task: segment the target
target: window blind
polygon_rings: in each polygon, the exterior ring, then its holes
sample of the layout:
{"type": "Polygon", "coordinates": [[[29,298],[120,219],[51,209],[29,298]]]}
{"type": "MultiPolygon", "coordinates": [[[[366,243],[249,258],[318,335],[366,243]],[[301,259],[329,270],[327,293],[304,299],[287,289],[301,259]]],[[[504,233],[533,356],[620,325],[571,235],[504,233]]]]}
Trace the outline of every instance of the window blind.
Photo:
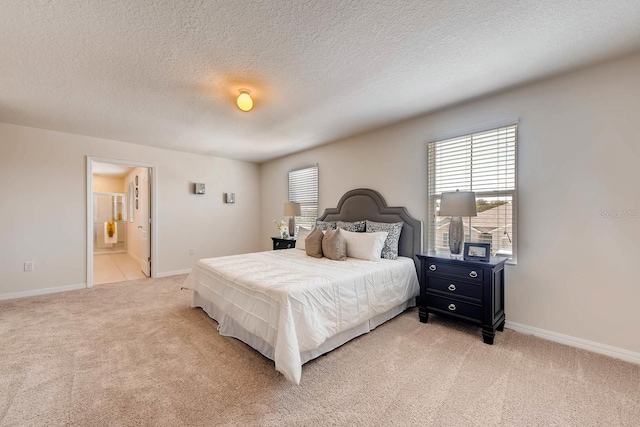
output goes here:
{"type": "Polygon", "coordinates": [[[478,217],[463,218],[465,233],[465,241],[491,243],[492,255],[509,256],[512,262],[516,262],[517,216],[517,181],[516,177],[517,133],[517,124],[498,128],[440,141],[428,143],[428,249],[440,252],[449,252],[448,239],[449,217],[442,217],[438,215],[441,196],[442,192],[461,191],[475,191],[478,217]]]}
{"type": "Polygon", "coordinates": [[[315,221],[318,215],[318,165],[291,171],[288,177],[289,201],[300,203],[301,209],[301,216],[296,217],[296,224],[299,226],[311,227],[315,225],[315,221]]]}

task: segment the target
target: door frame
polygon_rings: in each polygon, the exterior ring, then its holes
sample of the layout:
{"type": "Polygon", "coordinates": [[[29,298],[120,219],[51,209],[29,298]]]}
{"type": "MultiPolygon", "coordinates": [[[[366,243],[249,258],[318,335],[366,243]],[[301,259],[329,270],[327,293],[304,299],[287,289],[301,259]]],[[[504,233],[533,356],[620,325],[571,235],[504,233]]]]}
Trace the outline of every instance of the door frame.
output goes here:
{"type": "Polygon", "coordinates": [[[100,163],[107,163],[123,165],[135,167],[143,167],[151,170],[151,176],[149,193],[150,197],[150,217],[152,220],[149,225],[151,230],[149,234],[151,241],[150,255],[151,257],[151,278],[157,277],[157,231],[158,218],[157,213],[157,194],[156,190],[157,186],[157,167],[153,164],[136,161],[109,158],[93,156],[86,156],[87,175],[86,184],[86,211],[87,215],[86,220],[86,287],[89,288],[93,287],[93,203],[93,165],[95,162],[100,163]]]}

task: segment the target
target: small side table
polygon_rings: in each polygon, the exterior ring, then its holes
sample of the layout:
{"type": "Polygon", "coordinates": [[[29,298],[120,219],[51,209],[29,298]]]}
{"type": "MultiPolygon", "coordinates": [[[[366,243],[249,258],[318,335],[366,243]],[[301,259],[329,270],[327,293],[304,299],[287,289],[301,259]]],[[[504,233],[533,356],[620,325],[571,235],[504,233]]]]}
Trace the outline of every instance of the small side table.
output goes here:
{"type": "Polygon", "coordinates": [[[504,298],[504,268],[507,258],[498,258],[492,257],[489,262],[466,260],[458,260],[445,256],[429,253],[418,255],[421,265],[419,318],[422,323],[427,323],[429,313],[445,315],[481,326],[483,339],[486,344],[493,344],[496,331],[502,331],[505,323],[504,298]]]}
{"type": "Polygon", "coordinates": [[[287,249],[294,248],[295,248],[296,241],[295,237],[290,238],[272,237],[273,245],[273,250],[287,249]]]}

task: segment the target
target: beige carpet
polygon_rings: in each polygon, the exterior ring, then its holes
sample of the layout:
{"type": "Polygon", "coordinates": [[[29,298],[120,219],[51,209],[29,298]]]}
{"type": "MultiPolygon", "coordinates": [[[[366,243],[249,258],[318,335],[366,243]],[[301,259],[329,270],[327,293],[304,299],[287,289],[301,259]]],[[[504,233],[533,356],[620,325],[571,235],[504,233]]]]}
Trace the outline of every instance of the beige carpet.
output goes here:
{"type": "Polygon", "coordinates": [[[162,279],[150,279],[100,286],[93,289],[0,302],[0,426],[116,426],[321,425],[546,426],[636,426],[640,425],[640,367],[510,331],[497,334],[494,346],[483,345],[479,329],[433,317],[429,325],[421,324],[414,309],[334,351],[303,366],[302,386],[291,385],[274,369],[273,363],[237,340],[218,335],[215,322],[199,309],[189,308],[191,292],[178,290],[185,276],[162,279]]]}

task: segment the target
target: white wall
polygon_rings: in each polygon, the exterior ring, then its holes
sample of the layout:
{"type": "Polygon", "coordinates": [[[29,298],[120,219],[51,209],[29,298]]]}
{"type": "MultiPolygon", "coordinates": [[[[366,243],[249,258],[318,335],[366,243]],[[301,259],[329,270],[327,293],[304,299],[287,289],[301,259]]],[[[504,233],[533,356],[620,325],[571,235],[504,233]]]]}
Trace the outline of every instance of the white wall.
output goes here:
{"type": "Polygon", "coordinates": [[[640,54],[629,57],[512,90],[263,164],[261,168],[262,204],[261,229],[263,249],[267,249],[275,229],[270,220],[282,217],[282,204],[287,198],[287,171],[313,163],[319,163],[319,209],[334,207],[344,192],[357,187],[367,187],[380,191],[390,205],[404,205],[415,216],[426,223],[426,142],[454,136],[519,117],[518,177],[519,183],[518,265],[506,267],[506,320],[639,353],[638,308],[640,293],[637,264],[640,259],[640,218],[603,218],[602,211],[640,211],[640,194],[637,171],[640,160],[640,54]]]}
{"type": "Polygon", "coordinates": [[[93,191],[96,192],[119,193],[123,193],[124,183],[124,179],[121,177],[116,177],[102,176],[94,174],[93,177],[93,191]]]}
{"type": "Polygon", "coordinates": [[[189,269],[201,258],[259,250],[259,166],[251,163],[153,148],[145,146],[0,123],[0,225],[0,297],[18,293],[23,294],[49,288],[86,284],[86,155],[150,163],[157,166],[157,270],[159,274],[189,269]],[[193,195],[192,181],[206,182],[207,195],[193,195]],[[236,192],[236,203],[228,205],[222,202],[222,192],[236,192]],[[23,272],[24,261],[35,261],[35,272],[23,272]],[[189,256],[189,248],[195,248],[195,255],[189,256]]]}

